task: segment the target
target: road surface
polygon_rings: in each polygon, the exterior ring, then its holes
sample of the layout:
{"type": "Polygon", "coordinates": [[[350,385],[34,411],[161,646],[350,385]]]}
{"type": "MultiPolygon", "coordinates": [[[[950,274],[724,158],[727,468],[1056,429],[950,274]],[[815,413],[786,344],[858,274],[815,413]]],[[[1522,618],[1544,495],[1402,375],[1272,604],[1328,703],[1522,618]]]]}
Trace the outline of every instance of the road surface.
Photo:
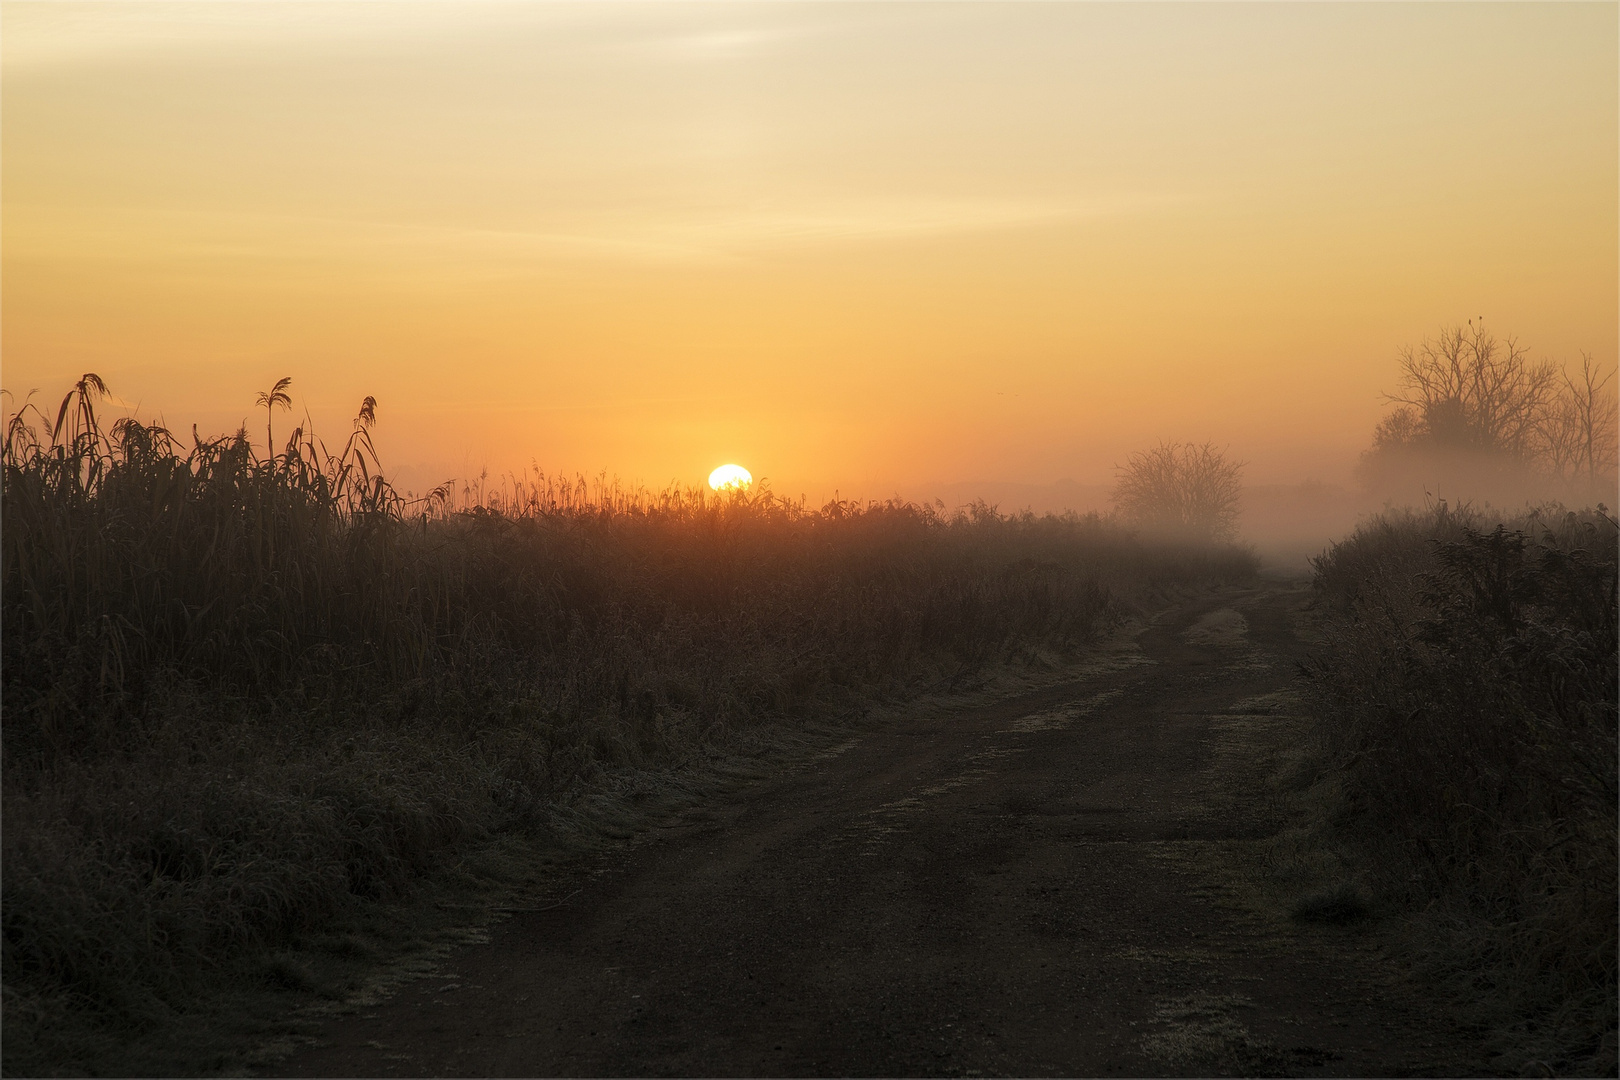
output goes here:
{"type": "Polygon", "coordinates": [[[1036,692],[879,725],[722,803],[690,812],[620,854],[611,870],[558,885],[556,906],[515,914],[492,930],[490,943],[457,950],[436,978],[409,984],[383,1005],[328,1023],[321,1041],[272,1069],[297,1076],[716,1075],[1405,1075],[1480,1071],[1479,1051],[1394,975],[1377,926],[1300,926],[1247,886],[1287,812],[1268,777],[1299,734],[1294,666],[1304,647],[1294,628],[1306,594],[1298,585],[1273,583],[1206,594],[1165,613],[1078,678],[1036,692]]]}

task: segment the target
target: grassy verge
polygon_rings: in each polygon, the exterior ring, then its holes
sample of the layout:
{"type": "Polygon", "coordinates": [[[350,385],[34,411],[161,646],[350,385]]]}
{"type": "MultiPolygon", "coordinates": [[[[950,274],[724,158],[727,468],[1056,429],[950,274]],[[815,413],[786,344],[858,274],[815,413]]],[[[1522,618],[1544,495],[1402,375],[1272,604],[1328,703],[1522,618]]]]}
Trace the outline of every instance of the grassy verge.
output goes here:
{"type": "Polygon", "coordinates": [[[329,980],[310,969],[311,943],[354,968],[369,963],[367,937],[401,932],[388,914],[437,890],[492,888],[520,862],[502,855],[613,824],[612,805],[767,726],[788,733],[1004,670],[1057,664],[1086,650],[1135,596],[1254,574],[1253,556],[1233,548],[1151,546],[1095,517],[1005,517],[984,506],[960,515],[904,503],[807,507],[765,493],[641,492],[532,480],[455,510],[443,493],[413,504],[383,483],[370,443],[371,403],[337,455],[300,430],[276,456],[258,458],[243,435],[180,445],[166,430],[125,420],[104,431],[94,413],[100,382],[87,376],[54,417],[11,425],[4,450],[0,657],[3,757],[4,1072],[14,1073],[174,1071],[180,1059],[130,1048],[171,1045],[254,988],[310,989],[329,980]]]}
{"type": "Polygon", "coordinates": [[[1506,523],[1442,506],[1433,512],[1389,514],[1369,522],[1315,560],[1315,587],[1323,640],[1306,666],[1324,772],[1316,790],[1331,792],[1330,824],[1321,834],[1322,847],[1343,853],[1354,878],[1300,900],[1298,918],[1344,922],[1380,908],[1406,921],[1414,955],[1495,1037],[1503,1058],[1562,1073],[1613,1075],[1616,1068],[1617,714],[1616,521],[1605,511],[1534,514],[1506,523]]]}

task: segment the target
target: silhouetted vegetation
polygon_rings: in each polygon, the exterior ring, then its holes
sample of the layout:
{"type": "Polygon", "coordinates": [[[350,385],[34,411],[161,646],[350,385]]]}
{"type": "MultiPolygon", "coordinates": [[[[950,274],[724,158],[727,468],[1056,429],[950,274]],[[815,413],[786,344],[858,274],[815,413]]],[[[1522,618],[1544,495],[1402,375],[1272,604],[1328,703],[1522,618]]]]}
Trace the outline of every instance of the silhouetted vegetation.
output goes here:
{"type": "MultiPolygon", "coordinates": [[[[104,429],[95,411],[105,387],[87,374],[51,417],[29,406],[11,421],[3,450],[4,951],[6,1072],[84,1069],[100,1037],[168,1023],[194,1001],[199,975],[263,956],[268,979],[298,980],[275,965],[275,948],[358,904],[395,899],[500,834],[567,831],[600,799],[633,787],[635,773],[703,756],[752,726],[857,717],[874,703],[964,683],[1003,665],[1055,665],[1118,621],[1123,597],[1253,574],[1253,557],[1232,547],[1150,544],[1096,517],[1007,517],[982,504],[958,515],[900,502],[807,508],[768,493],[637,492],[533,477],[455,501],[449,488],[408,500],[384,482],[370,438],[376,405],[369,397],[337,454],[300,428],[277,454],[259,456],[244,433],[182,445],[168,430],[126,419],[104,429]]],[[[268,424],[285,395],[284,381],[259,398],[268,424]]]]}
{"type": "Polygon", "coordinates": [[[1242,463],[1227,461],[1224,452],[1208,442],[1202,445],[1165,442],[1152,449],[1132,454],[1120,471],[1111,499],[1120,518],[1151,536],[1198,543],[1228,543],[1236,536],[1240,505],[1242,463]]]}
{"type": "Polygon", "coordinates": [[[1500,341],[1480,323],[1470,322],[1466,328],[1451,328],[1399,354],[1400,388],[1385,398],[1395,407],[1375,428],[1373,447],[1363,456],[1359,470],[1363,482],[1378,492],[1392,490],[1413,476],[1454,496],[1459,486],[1492,493],[1517,481],[1537,483],[1544,492],[1550,484],[1587,496],[1613,488],[1617,454],[1616,407],[1612,372],[1600,373],[1590,357],[1583,356],[1579,374],[1571,374],[1549,360],[1535,360],[1512,336],[1500,341]]]}
{"type": "Polygon", "coordinates": [[[1326,619],[1327,639],[1306,667],[1321,710],[1323,743],[1342,780],[1346,831],[1368,854],[1367,862],[1390,903],[1421,914],[1424,938],[1439,944],[1437,961],[1471,1002],[1496,1009],[1487,1021],[1557,1070],[1611,1075],[1615,1065],[1617,838],[1617,569],[1620,529],[1605,509],[1576,514],[1543,512],[1493,527],[1475,513],[1441,506],[1430,514],[1390,514],[1366,523],[1315,561],[1317,590],[1326,619]]]}

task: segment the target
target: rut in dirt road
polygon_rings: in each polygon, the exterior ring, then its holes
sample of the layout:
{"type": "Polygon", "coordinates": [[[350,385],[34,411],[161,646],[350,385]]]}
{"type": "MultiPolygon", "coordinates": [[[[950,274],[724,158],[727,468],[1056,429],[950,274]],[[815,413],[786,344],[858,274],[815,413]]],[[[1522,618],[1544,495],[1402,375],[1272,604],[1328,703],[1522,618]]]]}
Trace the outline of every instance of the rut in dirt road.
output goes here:
{"type": "Polygon", "coordinates": [[[1265,779],[1301,729],[1293,696],[1294,663],[1303,647],[1293,628],[1305,594],[1295,585],[1271,585],[1210,595],[1161,617],[1083,679],[990,705],[887,724],[627,852],[614,871],[577,882],[578,893],[552,909],[518,914],[493,930],[491,943],[458,950],[436,979],[408,985],[382,1007],[331,1023],[319,1045],[274,1070],[294,1075],[561,1075],[1396,1074],[1469,1071],[1474,1048],[1410,1007],[1365,930],[1296,927],[1235,902],[1231,865],[1278,827],[1265,779]]]}

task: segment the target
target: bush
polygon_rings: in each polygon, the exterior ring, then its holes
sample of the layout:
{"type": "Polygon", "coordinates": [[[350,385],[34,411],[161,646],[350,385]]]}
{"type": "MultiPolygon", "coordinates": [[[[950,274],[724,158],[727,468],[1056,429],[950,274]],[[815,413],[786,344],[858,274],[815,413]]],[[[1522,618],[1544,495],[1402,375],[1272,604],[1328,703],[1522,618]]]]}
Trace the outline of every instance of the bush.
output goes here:
{"type": "Polygon", "coordinates": [[[1213,444],[1163,443],[1156,448],[1131,455],[1126,466],[1122,468],[1111,499],[1120,518],[1151,536],[1200,543],[1228,543],[1236,537],[1243,463],[1229,462],[1213,444]]]}
{"type": "Polygon", "coordinates": [[[1613,1055],[1617,939],[1617,676],[1617,524],[1605,511],[1538,515],[1486,530],[1477,514],[1442,506],[1430,515],[1389,515],[1366,524],[1315,561],[1316,587],[1326,618],[1327,642],[1306,665],[1319,707],[1324,743],[1341,772],[1353,828],[1388,860],[1379,868],[1386,887],[1416,907],[1433,903],[1471,927],[1472,961],[1493,978],[1524,988],[1523,1009],[1554,1009],[1585,1001],[1584,1024],[1567,1052],[1613,1055]]]}

